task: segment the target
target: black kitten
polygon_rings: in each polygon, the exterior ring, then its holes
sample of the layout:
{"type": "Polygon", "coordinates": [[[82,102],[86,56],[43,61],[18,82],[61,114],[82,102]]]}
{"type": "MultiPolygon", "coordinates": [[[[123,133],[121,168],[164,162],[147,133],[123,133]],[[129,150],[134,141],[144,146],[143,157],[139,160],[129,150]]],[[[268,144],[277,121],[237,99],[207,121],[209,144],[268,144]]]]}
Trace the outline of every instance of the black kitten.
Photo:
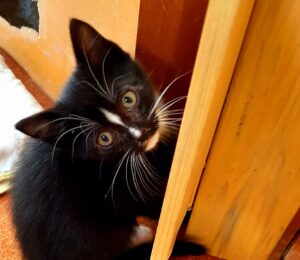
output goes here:
{"type": "MultiPolygon", "coordinates": [[[[153,236],[150,229],[136,224],[136,215],[144,215],[158,217],[162,203],[166,182],[172,159],[176,138],[177,116],[180,111],[169,109],[180,98],[163,105],[161,101],[163,95],[157,96],[148,79],[138,65],[114,43],[104,38],[86,23],[73,19],[70,24],[70,31],[77,64],[76,69],[59,99],[53,108],[17,122],[16,128],[32,137],[25,145],[13,183],[12,195],[13,209],[13,218],[23,253],[27,260],[61,260],[126,259],[149,259],[153,236]]],[[[202,253],[202,247],[189,244],[192,253],[202,253]]]]}

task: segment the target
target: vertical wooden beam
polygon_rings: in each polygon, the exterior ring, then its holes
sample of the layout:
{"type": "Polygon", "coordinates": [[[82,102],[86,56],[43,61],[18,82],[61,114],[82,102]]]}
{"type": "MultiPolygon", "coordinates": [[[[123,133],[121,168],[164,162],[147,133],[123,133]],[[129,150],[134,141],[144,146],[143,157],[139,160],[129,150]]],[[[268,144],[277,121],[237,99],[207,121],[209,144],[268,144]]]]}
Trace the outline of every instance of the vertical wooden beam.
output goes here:
{"type": "Polygon", "coordinates": [[[226,1],[220,0],[211,0],[209,4],[199,49],[197,56],[182,124],[164,202],[158,227],[151,259],[154,260],[165,260],[169,257],[176,235],[198,183],[212,140],[220,114],[237,59],[250,16],[254,1],[230,0],[226,1]]]}
{"type": "Polygon", "coordinates": [[[211,254],[227,259],[267,259],[278,241],[300,206],[300,101],[300,35],[299,31],[300,17],[300,1],[296,0],[285,1],[279,0],[256,0],[254,8],[227,98],[210,153],[194,207],[187,232],[189,236],[208,245],[211,254]]]}

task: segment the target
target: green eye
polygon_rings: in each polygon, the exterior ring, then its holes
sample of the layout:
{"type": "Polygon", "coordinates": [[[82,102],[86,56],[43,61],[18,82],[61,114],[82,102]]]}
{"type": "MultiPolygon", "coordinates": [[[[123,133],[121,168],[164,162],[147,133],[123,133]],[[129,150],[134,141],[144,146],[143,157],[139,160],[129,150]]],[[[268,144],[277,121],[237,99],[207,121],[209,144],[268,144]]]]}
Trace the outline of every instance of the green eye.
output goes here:
{"type": "Polygon", "coordinates": [[[98,137],[97,140],[98,144],[103,147],[107,147],[111,145],[113,141],[113,137],[111,133],[107,131],[103,132],[101,132],[98,137]]]}
{"type": "Polygon", "coordinates": [[[127,91],[122,97],[122,100],[121,101],[123,106],[127,108],[133,108],[135,105],[137,101],[137,97],[135,93],[136,92],[131,91],[127,91]]]}

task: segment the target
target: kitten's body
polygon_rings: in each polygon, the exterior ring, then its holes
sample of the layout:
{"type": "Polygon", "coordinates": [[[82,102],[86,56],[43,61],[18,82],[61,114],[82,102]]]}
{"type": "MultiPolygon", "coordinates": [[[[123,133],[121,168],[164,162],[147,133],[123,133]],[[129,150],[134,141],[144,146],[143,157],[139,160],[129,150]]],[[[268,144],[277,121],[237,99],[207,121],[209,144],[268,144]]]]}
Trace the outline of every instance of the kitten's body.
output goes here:
{"type": "MultiPolygon", "coordinates": [[[[151,233],[147,234],[149,230],[137,227],[136,218],[139,215],[158,217],[165,189],[166,181],[172,160],[176,136],[167,144],[160,139],[163,134],[161,124],[174,126],[174,118],[167,120],[162,106],[159,117],[156,113],[158,102],[147,78],[137,64],[115,44],[105,39],[88,25],[74,19],[71,23],[71,37],[77,61],[77,67],[59,100],[53,108],[23,120],[17,124],[17,128],[36,139],[29,139],[21,156],[13,184],[12,200],[13,204],[13,217],[21,247],[26,260],[65,260],[122,259],[149,259],[151,243],[135,247],[151,240],[151,233]]],[[[200,253],[203,248],[195,246],[194,253],[200,253]]]]}
{"type": "Polygon", "coordinates": [[[115,191],[112,198],[110,193],[105,201],[105,195],[111,184],[112,178],[105,178],[107,172],[113,172],[116,165],[102,165],[101,176],[98,163],[82,160],[76,160],[72,162],[69,154],[59,151],[55,155],[53,163],[49,162],[53,149],[51,145],[34,140],[30,140],[27,145],[27,151],[21,162],[20,168],[15,179],[13,193],[15,222],[19,229],[18,236],[21,241],[25,256],[29,259],[60,259],[64,260],[71,259],[111,259],[133,245],[129,244],[135,235],[135,228],[137,224],[135,219],[137,215],[157,215],[160,209],[159,201],[153,205],[136,202],[128,192],[125,177],[125,172],[121,171],[114,187],[115,191]],[[94,252],[92,256],[90,252],[94,252]]]}

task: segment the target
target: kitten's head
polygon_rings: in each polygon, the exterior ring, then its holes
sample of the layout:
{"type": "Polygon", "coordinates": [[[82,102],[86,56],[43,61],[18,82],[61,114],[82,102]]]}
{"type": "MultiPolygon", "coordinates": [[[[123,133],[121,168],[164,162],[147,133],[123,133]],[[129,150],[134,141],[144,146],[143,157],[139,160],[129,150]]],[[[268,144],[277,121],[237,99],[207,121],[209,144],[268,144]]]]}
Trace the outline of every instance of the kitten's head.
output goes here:
{"type": "Polygon", "coordinates": [[[75,157],[77,156],[100,161],[111,160],[126,154],[147,152],[155,148],[165,134],[167,125],[172,130],[174,121],[166,119],[168,106],[160,104],[162,96],[156,94],[147,77],[134,60],[116,44],[106,39],[89,25],[81,21],[73,19],[70,24],[70,33],[77,64],[75,70],[58,101],[53,108],[17,122],[16,128],[28,135],[54,145],[53,152],[57,149],[63,149],[70,152],[75,157]]]}

